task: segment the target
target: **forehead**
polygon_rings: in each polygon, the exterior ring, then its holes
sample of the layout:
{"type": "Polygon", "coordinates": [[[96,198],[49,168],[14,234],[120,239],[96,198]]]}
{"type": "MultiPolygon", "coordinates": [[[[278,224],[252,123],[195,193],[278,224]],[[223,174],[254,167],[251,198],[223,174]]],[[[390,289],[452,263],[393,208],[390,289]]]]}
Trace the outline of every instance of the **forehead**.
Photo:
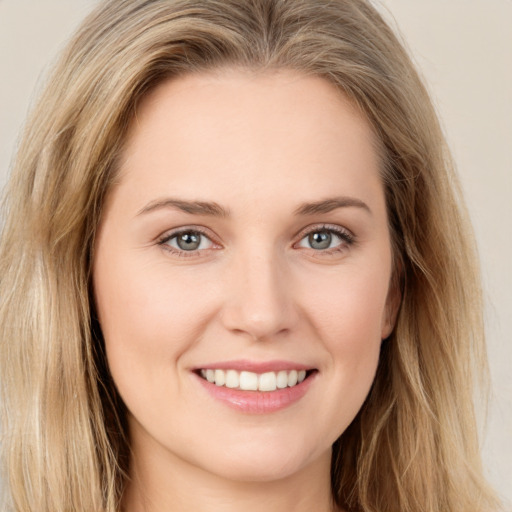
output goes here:
{"type": "Polygon", "coordinates": [[[119,182],[130,182],[134,191],[156,195],[164,191],[176,191],[191,198],[205,193],[229,197],[234,193],[255,197],[268,197],[273,187],[285,187],[288,194],[306,197],[310,191],[317,190],[317,195],[331,195],[332,182],[340,182],[348,192],[355,192],[372,184],[380,187],[378,145],[370,124],[356,107],[333,85],[324,79],[291,71],[256,72],[236,69],[229,69],[210,73],[194,74],[166,81],[154,89],[140,104],[129,130],[119,182]]]}

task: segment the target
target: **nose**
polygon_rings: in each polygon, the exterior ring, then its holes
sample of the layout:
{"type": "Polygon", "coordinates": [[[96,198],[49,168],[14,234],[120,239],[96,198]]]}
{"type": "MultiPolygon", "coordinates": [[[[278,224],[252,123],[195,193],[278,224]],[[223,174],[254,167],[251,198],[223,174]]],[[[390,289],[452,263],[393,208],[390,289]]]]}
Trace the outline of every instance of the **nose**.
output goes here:
{"type": "Polygon", "coordinates": [[[297,324],[299,316],[295,301],[293,282],[285,262],[271,251],[265,252],[261,251],[257,253],[238,257],[230,266],[225,284],[226,288],[226,299],[223,306],[221,316],[224,327],[234,333],[256,340],[264,341],[291,332],[297,324]]]}

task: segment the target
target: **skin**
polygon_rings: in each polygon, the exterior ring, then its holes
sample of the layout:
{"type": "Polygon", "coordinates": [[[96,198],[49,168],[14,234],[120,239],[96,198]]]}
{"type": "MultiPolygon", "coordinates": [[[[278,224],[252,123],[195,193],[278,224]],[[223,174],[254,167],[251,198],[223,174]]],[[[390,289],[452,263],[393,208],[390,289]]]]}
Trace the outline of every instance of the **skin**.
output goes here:
{"type": "Polygon", "coordinates": [[[325,80],[288,71],[258,73],[233,69],[182,77],[159,85],[141,104],[129,133],[118,182],[106,201],[96,243],[93,276],[96,305],[105,340],[108,362],[116,385],[129,410],[128,419],[133,453],[130,482],[123,503],[127,512],[192,511],[332,511],[329,477],[332,444],[352,421],[368,393],[376,371],[381,341],[392,332],[396,302],[390,289],[392,258],[383,187],[379,175],[379,160],[371,127],[354,106],[325,80]],[[250,414],[231,409],[207,393],[193,370],[212,362],[238,359],[254,361],[288,360],[317,369],[307,393],[295,404],[270,414],[250,414]],[[173,235],[177,229],[202,229],[205,234],[198,249],[181,252],[173,235]],[[179,206],[161,203],[169,200],[213,202],[223,208],[224,215],[183,211],[179,206]],[[318,203],[330,198],[345,198],[345,203],[329,209],[296,213],[306,203],[318,203]],[[310,233],[325,234],[335,229],[328,249],[312,247],[310,233]]]}

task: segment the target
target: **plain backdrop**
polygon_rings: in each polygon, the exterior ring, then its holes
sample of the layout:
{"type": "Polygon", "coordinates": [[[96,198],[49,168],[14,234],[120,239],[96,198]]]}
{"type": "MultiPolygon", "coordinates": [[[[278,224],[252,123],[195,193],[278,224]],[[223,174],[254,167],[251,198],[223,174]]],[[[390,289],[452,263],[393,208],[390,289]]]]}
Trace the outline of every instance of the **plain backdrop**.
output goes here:
{"type": "MultiPolygon", "coordinates": [[[[456,160],[474,225],[480,250],[486,297],[486,312],[493,394],[489,418],[482,435],[482,442],[486,471],[492,484],[505,499],[512,500],[512,196],[512,0],[379,0],[379,8],[393,25],[398,27],[426,81],[436,104],[456,160]]],[[[7,178],[18,134],[30,105],[35,98],[45,72],[76,26],[95,4],[95,0],[0,0],[0,186],[7,178]]]]}

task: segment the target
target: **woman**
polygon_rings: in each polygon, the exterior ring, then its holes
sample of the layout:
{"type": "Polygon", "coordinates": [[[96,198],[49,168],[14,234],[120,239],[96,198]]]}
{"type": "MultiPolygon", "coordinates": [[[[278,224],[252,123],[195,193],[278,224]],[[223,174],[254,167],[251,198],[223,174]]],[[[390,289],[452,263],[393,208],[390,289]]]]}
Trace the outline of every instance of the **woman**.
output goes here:
{"type": "Polygon", "coordinates": [[[375,10],[366,1],[154,1],[104,2],[87,19],[64,54],[28,126],[8,192],[1,250],[1,311],[3,455],[12,510],[76,511],[230,510],[244,506],[247,510],[446,511],[496,510],[497,504],[482,479],[472,407],[472,383],[485,359],[474,248],[443,138],[432,105],[407,55],[375,10]]]}

